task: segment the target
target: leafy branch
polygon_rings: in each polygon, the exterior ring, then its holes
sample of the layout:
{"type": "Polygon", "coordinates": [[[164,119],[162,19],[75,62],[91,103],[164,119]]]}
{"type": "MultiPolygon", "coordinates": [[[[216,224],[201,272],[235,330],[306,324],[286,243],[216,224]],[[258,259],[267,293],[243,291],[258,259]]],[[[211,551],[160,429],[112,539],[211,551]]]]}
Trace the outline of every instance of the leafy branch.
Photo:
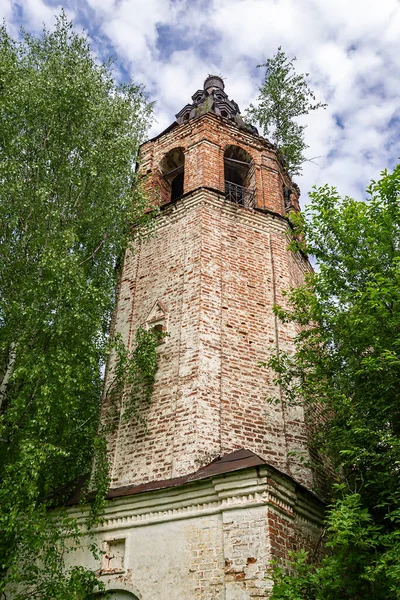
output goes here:
{"type": "Polygon", "coordinates": [[[277,53],[264,64],[258,65],[258,68],[265,68],[265,74],[263,84],[259,89],[260,93],[257,99],[258,106],[250,105],[246,112],[250,122],[261,125],[264,135],[270,137],[278,148],[284,160],[287,169],[290,175],[299,175],[306,159],[303,152],[308,148],[304,140],[305,125],[300,125],[297,119],[327,105],[320,102],[315,102],[315,95],[308,84],[309,73],[301,74],[296,73],[294,63],[296,58],[289,59],[279,46],[277,53]]]}
{"type": "Polygon", "coordinates": [[[273,574],[275,585],[270,600],[398,600],[400,587],[400,493],[399,476],[400,454],[400,227],[400,164],[391,173],[383,172],[380,180],[370,183],[368,201],[358,201],[348,197],[341,198],[335,188],[324,186],[314,190],[304,216],[293,215],[293,250],[303,249],[317,258],[319,269],[309,275],[305,284],[290,292],[286,307],[276,309],[280,318],[301,326],[301,333],[297,336],[295,354],[271,362],[288,404],[302,404],[312,420],[320,467],[328,466],[335,484],[330,486],[326,519],[325,556],[302,552],[292,555],[287,565],[280,564],[273,574]]]}
{"type": "Polygon", "coordinates": [[[151,328],[147,329],[139,327],[136,333],[134,349],[130,352],[126,347],[120,335],[116,335],[112,343],[112,348],[115,353],[115,362],[114,377],[106,393],[117,401],[123,399],[123,418],[128,420],[137,415],[138,403],[142,401],[148,404],[151,400],[157,369],[157,354],[156,350],[160,340],[159,334],[151,328]]]}

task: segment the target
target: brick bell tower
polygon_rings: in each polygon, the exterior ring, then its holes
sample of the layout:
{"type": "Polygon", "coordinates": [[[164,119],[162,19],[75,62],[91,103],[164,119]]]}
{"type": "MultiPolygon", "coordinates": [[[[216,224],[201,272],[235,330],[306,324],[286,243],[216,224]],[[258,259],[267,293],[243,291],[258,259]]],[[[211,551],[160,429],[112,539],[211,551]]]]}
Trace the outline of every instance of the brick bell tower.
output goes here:
{"type": "MultiPolygon", "coordinates": [[[[281,351],[291,351],[296,331],[293,324],[281,324],[273,313],[273,304],[286,305],[284,291],[301,283],[310,267],[305,257],[288,251],[288,211],[299,210],[298,190],[286,173],[274,146],[241,119],[238,105],[227,97],[221,77],[209,76],[169,128],[141,147],[140,172],[147,177],[148,192],[161,205],[153,233],[125,256],[113,328],[121,334],[128,347],[132,347],[138,327],[154,327],[167,333],[158,347],[158,370],[151,404],[138,404],[138,418],[121,419],[122,408],[106,397],[102,407],[103,420],[113,413],[117,424],[107,443],[111,474],[109,501],[101,537],[112,560],[101,565],[99,572],[115,598],[241,600],[264,597],[271,584],[265,577],[272,558],[285,557],[291,548],[314,549],[319,533],[322,505],[311,491],[314,477],[308,463],[307,426],[302,408],[267,402],[268,397],[280,398],[269,369],[258,366],[281,351]]],[[[106,390],[114,375],[112,358],[106,376],[106,390]]]]}

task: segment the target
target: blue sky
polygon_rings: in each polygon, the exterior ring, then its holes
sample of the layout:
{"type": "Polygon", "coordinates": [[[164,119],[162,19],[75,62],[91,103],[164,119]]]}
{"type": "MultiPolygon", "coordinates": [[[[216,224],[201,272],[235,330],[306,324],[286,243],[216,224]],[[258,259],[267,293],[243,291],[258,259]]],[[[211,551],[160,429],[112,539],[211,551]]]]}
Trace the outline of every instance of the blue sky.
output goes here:
{"type": "Polygon", "coordinates": [[[297,56],[297,70],[310,73],[310,83],[320,101],[328,102],[328,110],[311,113],[307,119],[306,142],[310,147],[306,153],[312,161],[305,163],[302,176],[297,178],[305,204],[311,185],[328,183],[337,187],[341,194],[361,198],[371,178],[377,178],[383,168],[393,168],[400,155],[400,4],[398,0],[253,0],[68,0],[64,4],[53,0],[0,0],[0,17],[5,20],[11,33],[16,36],[21,23],[29,32],[40,32],[44,22],[50,29],[62,6],[73,20],[77,29],[87,31],[94,51],[102,58],[115,57],[115,76],[121,79],[128,76],[144,84],[152,100],[156,101],[156,121],[149,135],[158,134],[174,120],[174,116],[190,99],[210,72],[224,76],[227,94],[238,103],[242,111],[256,99],[263,72],[255,66],[274,54],[280,45],[289,57],[297,56]]]}

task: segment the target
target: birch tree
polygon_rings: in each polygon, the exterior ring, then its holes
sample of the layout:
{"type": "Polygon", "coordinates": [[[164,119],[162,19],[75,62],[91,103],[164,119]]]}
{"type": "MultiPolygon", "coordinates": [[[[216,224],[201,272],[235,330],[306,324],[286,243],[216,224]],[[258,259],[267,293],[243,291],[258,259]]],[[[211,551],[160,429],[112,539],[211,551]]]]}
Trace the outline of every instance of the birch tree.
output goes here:
{"type": "MultiPolygon", "coordinates": [[[[141,86],[131,82],[116,86],[111,73],[111,65],[97,62],[85,37],[77,34],[63,14],[52,31],[45,30],[38,38],[23,32],[20,41],[12,40],[4,25],[0,30],[0,443],[0,595],[14,587],[18,592],[13,598],[65,599],[90,597],[95,576],[79,568],[65,573],[62,559],[67,538],[78,541],[79,533],[74,521],[65,516],[56,523],[47,517],[48,508],[67,496],[77,478],[90,471],[93,453],[101,442],[96,436],[102,380],[101,373],[107,350],[109,325],[115,289],[115,265],[131,237],[132,224],[141,220],[147,203],[136,182],[135,167],[138,149],[149,123],[152,109],[141,86]]],[[[106,473],[98,487],[100,497],[105,491],[106,473]]]]}

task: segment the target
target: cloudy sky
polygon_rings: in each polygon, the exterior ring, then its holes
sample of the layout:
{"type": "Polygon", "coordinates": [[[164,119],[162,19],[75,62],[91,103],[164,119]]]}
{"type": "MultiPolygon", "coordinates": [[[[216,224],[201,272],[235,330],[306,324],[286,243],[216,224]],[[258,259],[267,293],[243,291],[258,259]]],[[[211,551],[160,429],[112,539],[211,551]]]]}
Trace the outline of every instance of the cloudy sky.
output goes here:
{"type": "Polygon", "coordinates": [[[174,116],[190,99],[209,73],[222,75],[225,80],[225,92],[240,105],[241,112],[256,99],[263,72],[257,65],[276,53],[280,45],[289,57],[297,56],[297,70],[310,73],[310,83],[320,101],[328,102],[328,109],[309,114],[306,137],[309,158],[318,157],[304,165],[303,176],[296,179],[302,190],[303,204],[312,185],[328,183],[337,187],[341,193],[362,199],[370,179],[378,177],[381,169],[393,167],[400,155],[400,0],[255,0],[65,0],[64,4],[51,0],[0,0],[0,17],[6,20],[9,30],[16,36],[21,23],[29,32],[40,32],[44,22],[49,29],[63,6],[79,30],[86,29],[94,50],[102,58],[115,57],[116,76],[121,80],[128,77],[144,84],[152,100],[156,101],[156,122],[149,134],[156,135],[174,120],[174,116]]]}

